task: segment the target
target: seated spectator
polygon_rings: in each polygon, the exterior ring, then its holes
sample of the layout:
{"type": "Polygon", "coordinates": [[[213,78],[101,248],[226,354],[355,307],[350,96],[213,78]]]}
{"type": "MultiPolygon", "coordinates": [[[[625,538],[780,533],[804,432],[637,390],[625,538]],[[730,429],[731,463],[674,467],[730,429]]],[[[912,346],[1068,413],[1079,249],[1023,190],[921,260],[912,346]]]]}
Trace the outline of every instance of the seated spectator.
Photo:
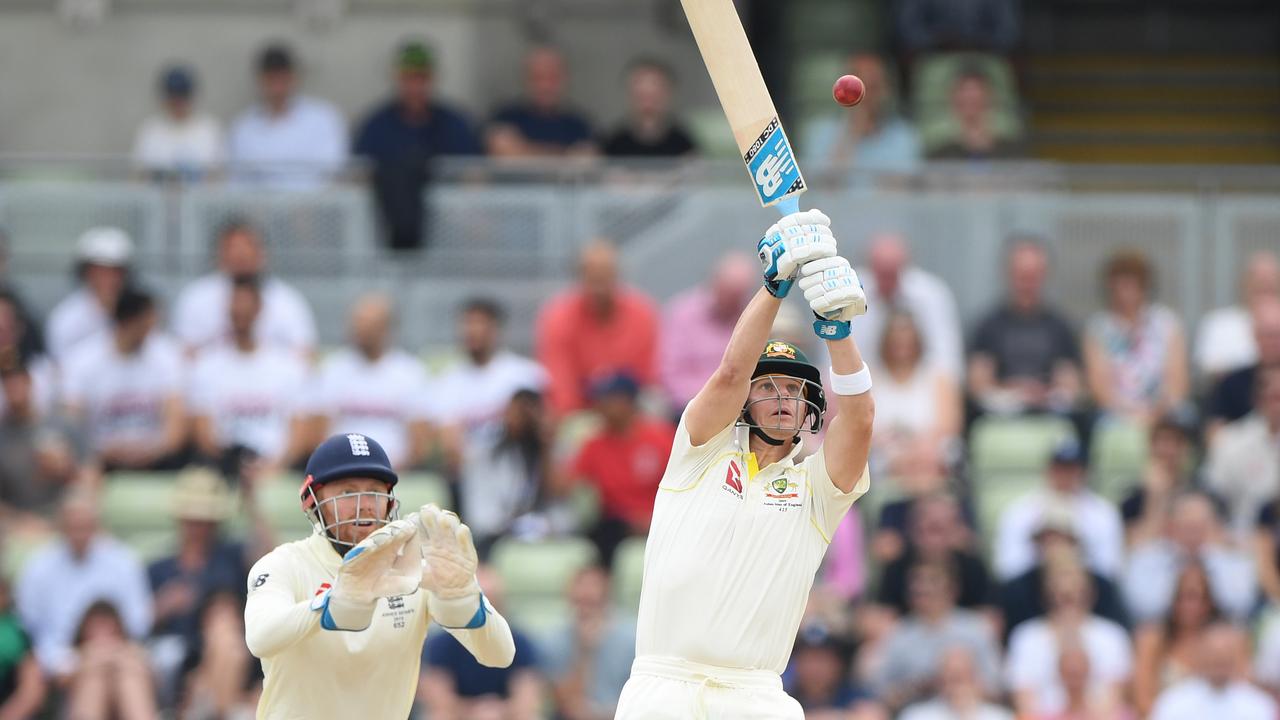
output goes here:
{"type": "Polygon", "coordinates": [[[568,471],[570,479],[591,484],[600,494],[601,518],[589,534],[597,546],[603,566],[610,568],[615,548],[629,536],[644,536],[648,533],[658,486],[666,467],[675,437],[675,427],[667,421],[646,416],[637,404],[639,388],[635,380],[624,374],[601,379],[591,390],[596,409],[602,421],[602,429],[584,442],[568,471]]]}
{"type": "Polygon", "coordinates": [[[1257,362],[1226,374],[1214,387],[1209,398],[1207,413],[1210,417],[1210,445],[1216,439],[1214,435],[1223,424],[1244,418],[1254,410],[1257,377],[1262,366],[1280,365],[1280,299],[1267,296],[1259,299],[1251,309],[1253,334],[1257,350],[1257,362]]]}
{"type": "Polygon", "coordinates": [[[1121,513],[1125,523],[1127,544],[1131,546],[1163,536],[1167,530],[1170,512],[1175,499],[1190,491],[1204,492],[1196,466],[1195,447],[1196,428],[1186,413],[1166,413],[1150,428],[1146,463],[1141,476],[1134,484],[1135,488],[1121,504],[1121,513]]]}
{"type": "Polygon", "coordinates": [[[728,253],[719,260],[708,283],[691,288],[673,297],[664,308],[659,346],[661,380],[674,414],[678,414],[709,379],[719,365],[737,319],[759,286],[757,265],[746,256],[738,253],[728,253]]]}
{"type": "MultiPolygon", "coordinates": [[[[1067,561],[1081,563],[1080,543],[1070,510],[1062,507],[1048,509],[1042,517],[1034,538],[1037,550],[1037,565],[1004,584],[1000,590],[1000,602],[1006,635],[1021,623],[1044,615],[1049,611],[1046,604],[1048,568],[1054,563],[1067,561]]],[[[1119,589],[1113,581],[1093,571],[1086,569],[1093,590],[1090,613],[1125,627],[1129,625],[1127,610],[1119,589]]]]}
{"type": "MultiPolygon", "coordinates": [[[[921,336],[928,339],[924,365],[944,370],[957,383],[962,380],[963,348],[960,320],[954,297],[950,290],[940,278],[912,264],[905,238],[894,233],[881,233],[871,237],[867,268],[858,268],[858,273],[868,299],[868,312],[853,326],[853,335],[860,348],[879,347],[890,317],[897,310],[906,310],[919,323],[921,336]]],[[[883,374],[878,358],[869,353],[865,359],[878,378],[883,374]]]]}
{"type": "Polygon", "coordinates": [[[525,56],[525,69],[526,98],[503,107],[492,116],[486,136],[487,154],[502,158],[523,158],[572,154],[591,154],[595,152],[590,125],[584,117],[565,102],[567,71],[563,56],[558,50],[548,47],[536,47],[525,56]]]}
{"type": "Polygon", "coordinates": [[[173,306],[172,328],[174,335],[182,341],[188,353],[193,354],[207,347],[230,339],[229,308],[234,280],[243,277],[257,277],[261,286],[262,306],[256,325],[257,339],[266,346],[286,348],[304,356],[311,354],[316,342],[316,329],[312,311],[306,299],[293,287],[283,280],[267,272],[266,246],[259,230],[245,220],[232,219],[220,227],[216,235],[217,269],[195,280],[182,289],[173,306]]]}
{"type": "Polygon", "coordinates": [[[396,53],[394,68],[394,96],[371,111],[356,131],[353,152],[373,163],[372,185],[390,247],[394,249],[412,249],[422,246],[424,236],[423,193],[431,174],[431,167],[437,156],[477,155],[482,150],[471,119],[460,110],[436,98],[435,58],[432,49],[416,39],[401,44],[396,53]]]}
{"type": "Polygon", "coordinates": [[[181,718],[188,719],[246,718],[253,716],[262,687],[262,671],[259,662],[251,656],[244,642],[244,600],[242,582],[232,588],[216,590],[203,597],[198,614],[198,636],[183,666],[186,671],[182,699],[178,704],[181,718]]]}
{"type": "Polygon", "coordinates": [[[37,659],[46,674],[63,681],[76,672],[79,661],[76,646],[78,630],[89,607],[99,600],[110,602],[118,610],[129,638],[144,638],[152,624],[152,601],[144,569],[134,552],[118,540],[99,531],[96,498],[84,492],[67,495],[59,511],[59,539],[41,549],[26,563],[15,585],[16,606],[24,627],[31,636],[37,659]]]}
{"type": "Polygon", "coordinates": [[[956,605],[968,609],[980,609],[993,603],[994,590],[982,558],[970,549],[967,541],[970,534],[963,520],[959,503],[951,495],[937,494],[920,498],[912,505],[909,541],[902,555],[884,566],[878,588],[877,603],[894,609],[898,614],[905,614],[909,611],[907,579],[910,569],[923,562],[943,563],[949,566],[959,583],[956,605]]]}
{"type": "Polygon", "coordinates": [[[976,666],[976,659],[973,653],[962,646],[954,646],[943,651],[939,671],[938,692],[932,700],[924,701],[908,706],[900,716],[900,720],[1014,720],[1014,716],[1008,710],[987,701],[988,693],[984,688],[976,666]]]}
{"type": "Polygon", "coordinates": [[[31,642],[13,609],[8,584],[0,577],[0,718],[8,720],[36,717],[46,698],[47,684],[33,653],[31,642]]]}
{"type": "Polygon", "coordinates": [[[812,121],[806,129],[805,140],[801,147],[805,155],[804,164],[806,171],[819,173],[856,186],[866,172],[907,174],[916,171],[921,163],[922,149],[920,138],[914,126],[897,112],[894,91],[889,73],[882,58],[870,53],[855,53],[848,58],[847,69],[864,82],[864,96],[856,107],[828,114],[812,121]]]}
{"type": "Polygon", "coordinates": [[[74,639],[75,668],[65,682],[67,717],[79,720],[150,720],[159,717],[146,649],[132,638],[119,609],[110,600],[99,600],[88,606],[79,622],[74,639]]]}
{"type": "Polygon", "coordinates": [[[1088,488],[1086,482],[1086,455],[1076,440],[1064,440],[1053,450],[1047,471],[1045,486],[1014,501],[1002,512],[993,548],[993,569],[998,578],[1008,581],[1029,570],[1036,562],[1035,534],[1042,524],[1045,515],[1057,508],[1068,508],[1074,520],[1076,535],[1080,540],[1083,558],[1089,569],[1107,577],[1114,577],[1120,571],[1124,549],[1124,538],[1121,517],[1112,503],[1088,488]]]}
{"type": "Polygon", "coordinates": [[[807,720],[877,720],[886,716],[870,695],[850,682],[849,674],[853,653],[852,645],[819,625],[801,626],[791,657],[788,670],[784,675],[785,691],[799,702],[807,720]]]}
{"type": "Polygon", "coordinates": [[[945,143],[929,152],[929,158],[937,160],[999,160],[1019,158],[1026,155],[1027,149],[1020,138],[1003,135],[996,126],[994,114],[996,110],[993,83],[986,70],[978,66],[969,66],[958,71],[952,80],[950,95],[951,120],[955,125],[954,136],[945,143]]]}
{"type": "Polygon", "coordinates": [[[1193,563],[1204,567],[1214,604],[1230,619],[1245,619],[1254,608],[1257,593],[1255,569],[1250,555],[1229,545],[1211,499],[1202,494],[1190,493],[1179,498],[1174,505],[1167,537],[1151,540],[1131,549],[1124,579],[1124,590],[1131,613],[1137,622],[1155,622],[1167,616],[1173,606],[1179,579],[1184,568],[1193,563]]]}
{"type": "Polygon", "coordinates": [[[548,381],[547,372],[537,363],[505,347],[502,336],[506,321],[506,310],[494,299],[477,297],[466,301],[457,312],[458,357],[431,381],[429,410],[432,420],[450,432],[455,441],[500,421],[512,397],[521,389],[540,391],[546,388],[548,381]]]}
{"type": "Polygon", "coordinates": [[[894,5],[894,26],[899,44],[908,54],[944,50],[986,50],[1003,54],[1014,50],[1021,38],[1019,4],[1014,0],[895,0],[894,5]]]}
{"type": "Polygon", "coordinates": [[[567,592],[572,615],[565,625],[550,635],[542,645],[541,660],[551,683],[558,715],[566,720],[608,720],[614,717],[617,702],[630,673],[635,654],[636,629],[635,620],[619,615],[610,602],[610,575],[598,566],[589,566],[577,572],[571,581],[567,592]]]}
{"type": "Polygon", "coordinates": [[[1181,322],[1170,308],[1149,300],[1155,277],[1150,264],[1140,252],[1121,251],[1107,261],[1104,273],[1108,309],[1093,315],[1087,323],[1084,338],[1085,369],[1090,391],[1099,409],[1113,417],[1147,426],[1166,412],[1177,409],[1187,401],[1189,388],[1185,342],[1181,322]]]}
{"type": "Polygon", "coordinates": [[[1206,466],[1207,486],[1225,500],[1230,512],[1230,524],[1234,535],[1243,543],[1251,537],[1262,509],[1275,501],[1280,490],[1280,444],[1276,441],[1280,432],[1280,364],[1260,368],[1256,376],[1255,386],[1256,399],[1253,412],[1222,427],[1218,432],[1210,449],[1206,466]]]}
{"type": "Polygon", "coordinates": [[[222,129],[215,117],[195,111],[197,84],[194,72],[185,65],[173,65],[164,69],[160,76],[158,86],[161,112],[147,118],[137,131],[133,149],[133,162],[153,179],[171,179],[191,181],[204,179],[224,162],[225,150],[222,129]]]}
{"type": "Polygon", "coordinates": [[[1059,651],[1057,663],[1058,672],[1064,695],[1063,709],[1059,712],[1037,715],[1034,720],[1129,720],[1133,717],[1125,706],[1123,699],[1107,688],[1096,688],[1091,680],[1091,663],[1088,651],[1082,644],[1073,640],[1064,645],[1059,651]]]}
{"type": "MultiPolygon", "coordinates": [[[[913,453],[904,453],[903,461],[898,468],[900,473],[892,481],[901,498],[889,501],[881,506],[871,543],[871,553],[875,560],[886,566],[901,556],[908,545],[913,510],[917,502],[932,495],[957,495],[957,489],[938,456],[927,452],[913,453]]],[[[961,501],[960,506],[960,526],[951,541],[958,550],[973,549],[975,524],[971,505],[961,501]]]]}
{"type": "Polygon", "coordinates": [[[232,337],[228,343],[208,348],[199,354],[191,374],[189,401],[196,449],[208,459],[221,458],[228,449],[235,446],[247,448],[274,470],[289,468],[309,451],[305,413],[300,406],[310,374],[302,359],[286,349],[263,345],[257,338],[256,328],[263,304],[261,287],[254,276],[234,280],[229,310],[232,337]]]}
{"type": "Polygon", "coordinates": [[[1196,654],[1201,650],[1202,637],[1206,630],[1222,618],[1210,592],[1208,577],[1203,567],[1193,562],[1183,567],[1177,581],[1175,593],[1167,619],[1161,622],[1147,624],[1137,630],[1134,639],[1136,657],[1133,688],[1134,705],[1138,713],[1144,717],[1150,713],[1159,694],[1166,688],[1194,674],[1196,654]]]}
{"type": "Polygon", "coordinates": [[[962,421],[960,390],[952,378],[942,369],[927,363],[926,343],[913,316],[904,311],[891,311],[885,323],[878,353],[881,369],[877,377],[876,420],[872,446],[873,462],[891,477],[903,475],[906,465],[920,461],[920,454],[932,456],[939,465],[947,466],[957,453],[962,421]]]}
{"type": "Polygon", "coordinates": [[[1120,702],[1132,672],[1132,654],[1128,635],[1123,627],[1090,613],[1094,600],[1088,572],[1084,566],[1067,555],[1046,569],[1046,598],[1048,612],[1045,616],[1026,621],[1013,628],[1005,661],[1005,677],[1019,717],[1052,717],[1067,710],[1067,692],[1059,666],[1061,656],[1069,646],[1078,644],[1086,654],[1089,670],[1089,688],[1087,694],[1109,705],[1120,702]]]}
{"type": "Polygon", "coordinates": [[[642,58],[633,61],[627,70],[628,113],[621,124],[603,141],[602,150],[605,155],[613,157],[667,157],[693,154],[696,149],[693,139],[673,114],[671,98],[675,79],[672,69],[655,58],[642,58]]]}
{"type": "Polygon", "coordinates": [[[1196,657],[1198,673],[1173,685],[1160,694],[1150,717],[1154,720],[1202,720],[1206,718],[1230,718],[1234,720],[1272,720],[1280,711],[1272,698],[1248,681],[1248,641],[1243,631],[1225,622],[1218,622],[1203,632],[1196,657]]]}
{"type": "Polygon", "coordinates": [[[86,231],[77,241],[75,273],[78,281],[77,289],[54,306],[48,317],[45,336],[49,355],[59,363],[64,362],[72,349],[85,340],[110,333],[116,302],[128,284],[133,253],[133,243],[125,232],[116,228],[98,227],[86,231]]]}
{"type": "MultiPolygon", "coordinates": [[[[317,427],[311,437],[328,437],[334,434],[357,433],[378,438],[395,468],[408,468],[417,465],[427,454],[431,431],[425,399],[427,388],[426,371],[419,360],[393,344],[394,310],[390,297],[378,293],[361,297],[353,304],[350,316],[348,345],[328,355],[320,369],[312,409],[317,427]],[[361,378],[361,383],[352,383],[350,378],[361,378]]],[[[477,395],[487,388],[475,387],[477,395]]]]}
{"type": "Polygon", "coordinates": [[[541,310],[537,324],[537,358],[549,375],[548,395],[552,411],[561,416],[587,406],[587,390],[594,381],[608,375],[625,372],[646,387],[656,380],[658,322],[652,301],[639,291],[623,286],[618,278],[617,248],[604,241],[593,241],[579,252],[579,285],[551,299],[541,310]]]}
{"type": "Polygon", "coordinates": [[[69,417],[86,431],[91,455],[107,469],[154,470],[181,466],[189,432],[183,402],[184,367],[181,353],[172,341],[154,331],[158,313],[151,294],[130,288],[121,295],[115,307],[113,332],[82,343],[67,359],[62,379],[64,400],[69,417]]]}
{"type": "MultiPolygon", "coordinates": [[[[423,667],[418,690],[418,698],[432,718],[503,718],[511,720],[536,720],[540,715],[545,682],[537,668],[539,659],[534,644],[519,628],[512,626],[511,630],[515,647],[514,659],[508,667],[498,668],[481,665],[447,629],[432,627],[423,650],[423,667]]],[[[482,565],[476,576],[488,601],[496,607],[502,607],[502,590],[498,576],[482,565]]]]}
{"type": "Polygon", "coordinates": [[[969,392],[982,411],[1000,413],[1054,412],[1067,414],[1081,402],[1083,389],[1078,346],[1072,328],[1059,311],[1047,303],[1044,294],[1049,257],[1047,249],[1035,239],[1023,236],[1012,241],[1007,257],[1007,297],[982,320],[973,338],[967,373],[969,392]]]}
{"type": "Polygon", "coordinates": [[[32,375],[15,355],[0,356],[0,387],[6,402],[5,412],[0,417],[0,525],[8,532],[18,534],[31,533],[42,534],[45,528],[44,518],[51,516],[62,496],[76,478],[79,465],[83,461],[84,447],[77,433],[53,413],[43,412],[36,407],[32,375]]]}
{"type": "Polygon", "coordinates": [[[284,44],[274,43],[263,48],[257,59],[258,104],[241,113],[231,127],[228,144],[228,157],[233,178],[239,183],[274,189],[313,189],[324,185],[335,178],[348,158],[348,142],[344,119],[336,107],[325,101],[298,94],[297,66],[292,51],[284,44]]]}
{"type": "MultiPolygon", "coordinates": [[[[44,353],[42,341],[37,326],[31,325],[25,315],[25,310],[14,295],[0,288],[0,356],[6,364],[21,365],[29,371],[32,385],[31,391],[35,409],[42,413],[53,411],[56,402],[57,368],[48,356],[44,353]]],[[[7,413],[4,392],[0,389],[0,419],[7,413]]]]}
{"type": "Polygon", "coordinates": [[[1193,357],[1199,374],[1215,381],[1226,374],[1252,365],[1258,361],[1258,349],[1253,330],[1253,309],[1266,300],[1280,299],[1280,259],[1272,252],[1257,252],[1248,259],[1240,282],[1241,292],[1241,304],[1216,309],[1208,313],[1201,319],[1194,345],[1193,357]]]}
{"type": "Polygon", "coordinates": [[[890,632],[879,648],[875,649],[869,683],[878,698],[894,710],[926,697],[936,682],[941,668],[939,649],[962,645],[975,656],[984,694],[993,695],[1000,688],[998,667],[999,651],[986,620],[975,612],[956,608],[958,582],[949,564],[926,561],[916,565],[908,574],[908,592],[910,611],[890,632]]]}

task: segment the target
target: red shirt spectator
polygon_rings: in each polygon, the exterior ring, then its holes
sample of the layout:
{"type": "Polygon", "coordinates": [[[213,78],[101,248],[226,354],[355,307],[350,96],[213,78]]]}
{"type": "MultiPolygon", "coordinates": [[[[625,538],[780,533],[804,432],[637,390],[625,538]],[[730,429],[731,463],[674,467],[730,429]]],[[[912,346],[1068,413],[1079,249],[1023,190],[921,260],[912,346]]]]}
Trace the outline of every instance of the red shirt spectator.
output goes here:
{"type": "Polygon", "coordinates": [[[638,292],[622,287],[618,281],[616,249],[604,242],[593,242],[580,253],[579,286],[551,300],[543,309],[538,321],[537,340],[537,358],[549,374],[548,396],[552,408],[558,415],[584,408],[588,385],[603,377],[624,372],[643,385],[651,384],[656,378],[658,325],[656,312],[650,299],[638,292]]]}

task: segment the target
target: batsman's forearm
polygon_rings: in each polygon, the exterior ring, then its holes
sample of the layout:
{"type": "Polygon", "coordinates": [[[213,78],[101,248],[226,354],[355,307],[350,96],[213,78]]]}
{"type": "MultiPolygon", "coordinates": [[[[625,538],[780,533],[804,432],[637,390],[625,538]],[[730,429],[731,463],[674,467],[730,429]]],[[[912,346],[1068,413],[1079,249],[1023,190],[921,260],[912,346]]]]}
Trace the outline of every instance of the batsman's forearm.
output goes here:
{"type": "Polygon", "coordinates": [[[762,287],[752,299],[742,313],[734,329],[730,340],[723,356],[719,373],[724,377],[735,380],[748,381],[767,342],[782,301],[774,296],[762,287]]]}
{"type": "Polygon", "coordinates": [[[851,336],[838,340],[827,340],[827,346],[833,372],[841,374],[850,374],[858,372],[864,368],[864,362],[859,349],[851,336]]]}

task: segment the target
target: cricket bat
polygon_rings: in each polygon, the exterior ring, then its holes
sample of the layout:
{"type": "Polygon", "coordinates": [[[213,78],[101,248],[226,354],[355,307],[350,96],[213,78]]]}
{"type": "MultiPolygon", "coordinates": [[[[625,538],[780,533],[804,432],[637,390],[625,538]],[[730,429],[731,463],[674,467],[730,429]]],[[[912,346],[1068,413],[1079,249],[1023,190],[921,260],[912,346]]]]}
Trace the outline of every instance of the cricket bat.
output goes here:
{"type": "Polygon", "coordinates": [[[763,206],[776,206],[783,215],[798,211],[798,196],[807,188],[732,0],[681,0],[687,18],[744,162],[763,206]]]}

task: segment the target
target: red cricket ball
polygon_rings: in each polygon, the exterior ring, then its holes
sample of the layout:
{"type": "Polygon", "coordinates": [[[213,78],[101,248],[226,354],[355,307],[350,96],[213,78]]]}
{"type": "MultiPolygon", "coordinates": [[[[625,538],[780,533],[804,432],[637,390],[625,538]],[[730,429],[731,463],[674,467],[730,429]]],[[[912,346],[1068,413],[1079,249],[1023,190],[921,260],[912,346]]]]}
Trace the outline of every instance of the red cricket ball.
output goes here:
{"type": "Polygon", "coordinates": [[[854,75],[842,75],[835,83],[832,91],[835,101],[842,106],[848,107],[858,104],[863,98],[865,91],[865,86],[862,80],[854,75]]]}

